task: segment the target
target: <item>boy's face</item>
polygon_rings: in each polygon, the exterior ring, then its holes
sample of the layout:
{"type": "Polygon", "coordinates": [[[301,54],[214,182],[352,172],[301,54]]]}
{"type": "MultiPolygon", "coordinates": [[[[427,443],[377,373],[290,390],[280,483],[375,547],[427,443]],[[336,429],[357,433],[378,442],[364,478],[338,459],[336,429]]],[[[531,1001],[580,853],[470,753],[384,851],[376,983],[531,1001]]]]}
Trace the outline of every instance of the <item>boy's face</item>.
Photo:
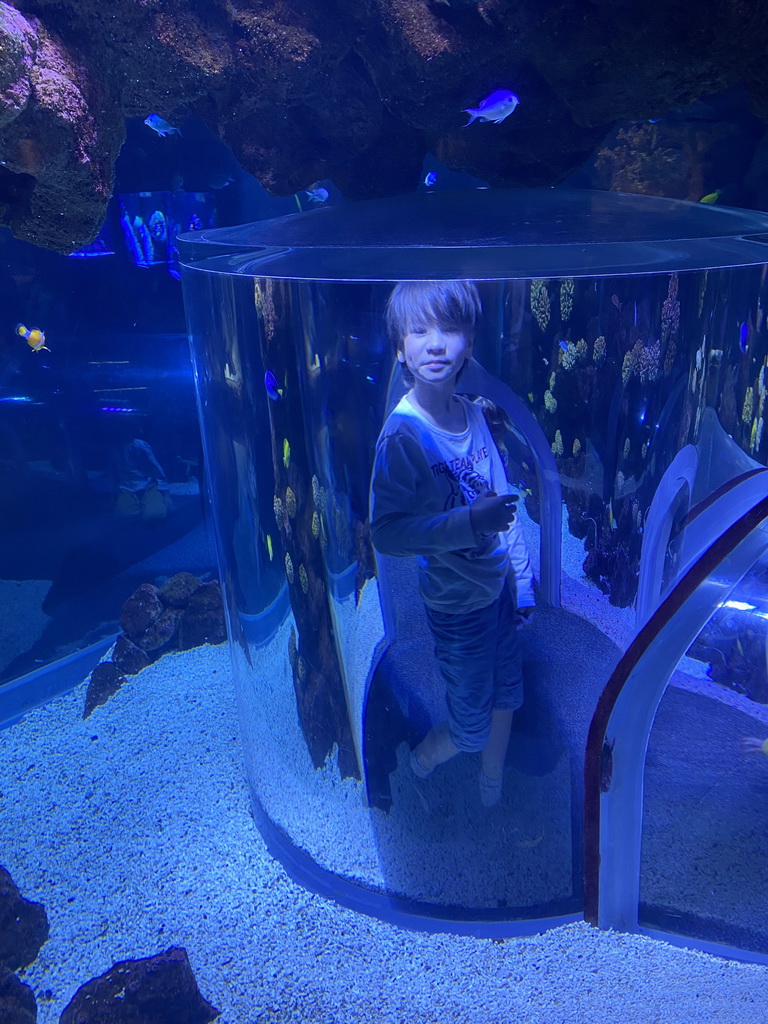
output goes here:
{"type": "Polygon", "coordinates": [[[472,340],[467,338],[464,332],[445,331],[435,325],[430,327],[416,328],[407,334],[397,352],[398,360],[406,365],[417,381],[429,383],[443,383],[447,381],[454,381],[472,352],[472,340]]]}

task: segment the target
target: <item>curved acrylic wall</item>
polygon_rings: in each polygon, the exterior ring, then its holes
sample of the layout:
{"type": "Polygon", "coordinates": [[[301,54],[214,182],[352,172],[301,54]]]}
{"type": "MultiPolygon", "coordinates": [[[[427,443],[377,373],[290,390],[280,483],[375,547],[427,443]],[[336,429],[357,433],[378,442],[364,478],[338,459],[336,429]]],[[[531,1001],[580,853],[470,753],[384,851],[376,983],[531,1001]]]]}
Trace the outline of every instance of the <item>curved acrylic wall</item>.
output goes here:
{"type": "Polygon", "coordinates": [[[413,924],[504,935],[582,912],[583,755],[589,724],[602,690],[637,632],[635,597],[642,626],[694,556],[701,530],[685,548],[689,508],[764,461],[762,429],[768,342],[763,314],[768,216],[612,193],[476,191],[371,202],[182,238],[183,277],[247,762],[256,813],[270,845],[298,877],[353,906],[413,924]],[[407,752],[445,713],[444,696],[411,560],[374,555],[368,525],[369,486],[376,438],[404,385],[383,328],[383,309],[394,280],[457,278],[476,280],[484,308],[473,355],[460,387],[503,407],[511,427],[500,434],[540,586],[536,626],[523,635],[527,701],[515,720],[501,804],[488,813],[477,800],[477,755],[456,757],[423,783],[409,772],[407,752]]]}

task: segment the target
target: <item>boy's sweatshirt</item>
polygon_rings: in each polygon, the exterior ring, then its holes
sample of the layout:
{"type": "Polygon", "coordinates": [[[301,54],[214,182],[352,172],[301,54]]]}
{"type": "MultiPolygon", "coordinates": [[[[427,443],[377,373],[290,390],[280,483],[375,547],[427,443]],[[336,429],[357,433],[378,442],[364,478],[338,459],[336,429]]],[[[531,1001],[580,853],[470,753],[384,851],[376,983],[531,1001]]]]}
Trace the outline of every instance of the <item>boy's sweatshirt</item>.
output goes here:
{"type": "Polygon", "coordinates": [[[436,428],[415,408],[406,394],[388,418],[378,439],[372,486],[371,534],[374,547],[383,554],[405,557],[418,555],[420,594],[431,609],[458,614],[482,608],[498,598],[507,577],[518,607],[533,606],[532,573],[528,552],[517,516],[506,533],[477,536],[470,525],[470,504],[489,487],[498,494],[514,493],[506,478],[502,461],[480,407],[463,396],[456,396],[466,411],[467,429],[457,435],[436,428]]]}

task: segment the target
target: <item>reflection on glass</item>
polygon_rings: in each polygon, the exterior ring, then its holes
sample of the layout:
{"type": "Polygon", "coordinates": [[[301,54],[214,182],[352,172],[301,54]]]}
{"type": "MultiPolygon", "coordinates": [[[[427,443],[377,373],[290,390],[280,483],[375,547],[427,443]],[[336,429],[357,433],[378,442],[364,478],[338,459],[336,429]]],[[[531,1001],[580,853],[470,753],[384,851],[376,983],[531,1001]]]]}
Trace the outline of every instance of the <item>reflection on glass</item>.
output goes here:
{"type": "Polygon", "coordinates": [[[378,442],[372,489],[372,535],[375,548],[384,555],[419,558],[419,587],[446,691],[448,718],[434,725],[408,757],[413,774],[422,781],[460,752],[482,752],[479,780],[480,801],[488,808],[500,803],[503,787],[503,772],[513,715],[523,702],[522,660],[516,632],[533,622],[533,579],[527,547],[516,514],[516,495],[510,486],[485,413],[493,420],[494,412],[455,394],[457,380],[470,357],[481,306],[476,287],[466,282],[412,283],[397,285],[388,299],[387,318],[390,335],[409,390],[390,414],[378,442]]]}

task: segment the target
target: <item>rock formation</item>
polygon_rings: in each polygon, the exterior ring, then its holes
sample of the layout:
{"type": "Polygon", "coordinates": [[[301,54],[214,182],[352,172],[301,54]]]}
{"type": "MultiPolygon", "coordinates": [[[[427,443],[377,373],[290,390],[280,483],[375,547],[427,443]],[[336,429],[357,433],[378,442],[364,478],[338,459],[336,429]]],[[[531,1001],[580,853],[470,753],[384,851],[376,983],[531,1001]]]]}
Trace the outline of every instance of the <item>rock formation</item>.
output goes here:
{"type": "Polygon", "coordinates": [[[735,0],[721,0],[716,24],[704,23],[695,0],[673,0],[663,7],[622,5],[600,0],[587,8],[577,0],[561,0],[544,13],[536,0],[210,0],[203,8],[189,0],[18,0],[12,6],[0,0],[0,223],[10,224],[16,236],[65,253],[96,236],[110,196],[115,158],[124,137],[124,118],[158,113],[170,119],[191,112],[202,118],[231,146],[239,163],[273,193],[287,195],[321,178],[331,177],[350,200],[413,189],[425,153],[432,152],[451,167],[470,171],[498,185],[555,184],[580,165],[616,121],[645,119],[742,81],[758,114],[768,113],[768,83],[763,66],[768,34],[768,8],[735,0]],[[465,131],[463,110],[496,88],[512,88],[521,98],[519,109],[501,125],[475,124],[465,131]]]}
{"type": "Polygon", "coordinates": [[[176,1024],[183,1021],[189,1024],[208,1024],[220,1016],[220,1011],[211,1005],[200,993],[185,949],[173,947],[152,957],[117,962],[109,971],[81,986],[61,1015],[60,1024],[165,1024],[176,1024]]]}

